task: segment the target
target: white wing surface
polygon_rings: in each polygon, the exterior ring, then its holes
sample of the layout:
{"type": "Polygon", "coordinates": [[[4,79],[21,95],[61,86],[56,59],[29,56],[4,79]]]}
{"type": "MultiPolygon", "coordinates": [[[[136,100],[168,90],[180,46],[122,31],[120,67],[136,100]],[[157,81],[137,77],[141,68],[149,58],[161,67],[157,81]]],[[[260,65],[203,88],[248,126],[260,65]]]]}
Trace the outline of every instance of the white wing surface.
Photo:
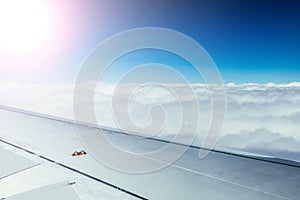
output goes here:
{"type": "MultiPolygon", "coordinates": [[[[76,131],[75,123],[69,120],[4,106],[0,106],[0,198],[9,200],[30,199],[126,199],[247,199],[300,199],[300,168],[299,163],[271,158],[237,154],[231,152],[213,151],[203,159],[198,158],[199,147],[190,147],[178,160],[167,167],[154,172],[140,174],[124,173],[110,168],[95,159],[82,143],[76,131]],[[79,156],[71,156],[73,151],[86,150],[88,154],[79,156]]],[[[88,124],[80,123],[79,127],[93,143],[92,151],[100,151],[105,155],[107,147],[97,139],[100,134],[110,134],[110,138],[119,145],[128,148],[132,151],[142,152],[165,145],[167,141],[162,141],[155,139],[138,137],[88,124]]],[[[117,162],[127,162],[121,159],[117,162]]]]}

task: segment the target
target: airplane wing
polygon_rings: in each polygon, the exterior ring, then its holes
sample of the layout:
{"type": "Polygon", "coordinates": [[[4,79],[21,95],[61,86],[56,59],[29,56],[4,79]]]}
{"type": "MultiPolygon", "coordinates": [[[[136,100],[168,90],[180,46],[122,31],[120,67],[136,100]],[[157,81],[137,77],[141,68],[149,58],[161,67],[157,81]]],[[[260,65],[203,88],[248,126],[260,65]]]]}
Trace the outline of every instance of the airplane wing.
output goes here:
{"type": "MultiPolygon", "coordinates": [[[[279,159],[239,154],[214,150],[202,159],[198,158],[199,147],[192,146],[176,161],[163,169],[148,173],[136,174],[121,172],[108,167],[95,159],[82,143],[76,131],[76,125],[72,120],[64,119],[47,115],[4,106],[0,106],[0,199],[4,200],[69,199],[148,199],[233,199],[300,199],[300,165],[296,162],[279,160],[279,159]],[[79,155],[81,150],[85,150],[81,155],[71,156],[76,150],[79,155]]],[[[77,124],[91,139],[100,134],[110,134],[117,143],[129,146],[133,149],[140,151],[164,144],[166,141],[150,138],[145,138],[95,126],[89,124],[82,123],[77,124]]],[[[103,144],[95,139],[95,146],[94,151],[101,150],[105,154],[103,144]]],[[[127,160],[120,160],[121,163],[127,160]]]]}

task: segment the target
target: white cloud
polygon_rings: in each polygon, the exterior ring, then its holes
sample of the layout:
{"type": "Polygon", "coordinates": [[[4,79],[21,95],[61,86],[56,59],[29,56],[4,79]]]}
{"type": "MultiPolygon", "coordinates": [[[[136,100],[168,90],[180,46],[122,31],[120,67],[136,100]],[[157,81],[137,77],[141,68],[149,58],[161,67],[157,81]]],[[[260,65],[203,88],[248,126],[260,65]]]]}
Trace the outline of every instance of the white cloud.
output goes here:
{"type": "Polygon", "coordinates": [[[285,136],[292,137],[299,139],[299,133],[300,127],[299,123],[300,101],[300,87],[299,83],[291,83],[286,85],[282,84],[278,85],[274,84],[252,84],[236,85],[233,87],[228,87],[227,93],[228,101],[228,109],[227,122],[225,125],[224,132],[227,133],[233,132],[238,133],[244,130],[250,130],[254,131],[261,128],[264,128],[276,133],[280,133],[285,136]]]}
{"type": "Polygon", "coordinates": [[[292,137],[289,137],[279,133],[274,133],[266,129],[258,129],[254,131],[243,131],[239,133],[233,134],[227,134],[219,141],[218,146],[222,148],[222,147],[236,149],[256,153],[261,153],[265,155],[282,157],[288,159],[299,160],[300,152],[300,141],[292,137]]]}
{"type": "Polygon", "coordinates": [[[73,114],[72,113],[72,104],[73,88],[68,85],[59,84],[53,85],[37,85],[31,84],[25,85],[21,85],[17,83],[10,83],[8,84],[0,84],[0,104],[5,105],[21,108],[33,111],[51,114],[63,117],[71,118],[73,114]]]}
{"type": "MultiPolygon", "coordinates": [[[[255,152],[276,152],[281,151],[296,152],[300,153],[300,83],[295,82],[287,84],[277,84],[273,83],[265,84],[256,84],[252,83],[239,85],[231,83],[226,85],[227,107],[227,114],[221,139],[217,145],[255,152]]],[[[152,84],[137,89],[135,84],[127,84],[122,86],[120,92],[114,96],[116,104],[114,108],[124,108],[128,102],[123,100],[129,90],[135,92],[130,98],[129,107],[129,114],[135,125],[141,127],[145,127],[153,122],[160,124],[162,120],[165,126],[160,134],[163,137],[172,137],[178,130],[181,124],[180,105],[183,105],[192,112],[194,108],[192,105],[193,96],[186,93],[188,87],[183,84],[170,84],[163,87],[152,84]],[[160,104],[164,110],[155,109],[151,111],[152,107],[160,104]],[[182,97],[179,105],[175,93],[182,97]],[[157,119],[150,118],[152,113],[157,119]]],[[[73,119],[73,86],[60,84],[52,85],[20,85],[16,83],[0,84],[0,104],[8,105],[25,109],[73,119]]],[[[95,97],[95,109],[98,122],[103,125],[115,127],[113,111],[111,101],[114,90],[116,88],[114,84],[99,84],[100,90],[96,90],[95,97]]],[[[198,100],[200,120],[200,126],[198,132],[198,144],[202,141],[208,128],[211,114],[210,95],[205,85],[201,84],[193,84],[192,87],[196,95],[198,100]]],[[[183,128],[181,131],[187,134],[190,132],[189,127],[190,121],[183,119],[183,128]]],[[[126,129],[130,129],[133,127],[129,123],[126,129]]],[[[89,120],[84,118],[81,120],[89,120]]]]}

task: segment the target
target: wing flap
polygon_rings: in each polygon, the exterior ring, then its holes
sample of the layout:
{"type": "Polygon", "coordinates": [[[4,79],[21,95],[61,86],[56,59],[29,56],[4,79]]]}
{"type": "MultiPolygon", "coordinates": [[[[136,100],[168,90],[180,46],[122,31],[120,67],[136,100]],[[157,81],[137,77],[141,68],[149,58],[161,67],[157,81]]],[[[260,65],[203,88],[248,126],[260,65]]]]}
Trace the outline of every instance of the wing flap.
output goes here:
{"type": "Polygon", "coordinates": [[[19,172],[33,167],[39,164],[35,162],[18,155],[10,151],[0,147],[0,163],[1,167],[0,174],[0,180],[6,177],[19,172]]]}
{"type": "Polygon", "coordinates": [[[59,199],[64,200],[62,199],[75,200],[80,200],[79,196],[76,193],[71,185],[67,183],[57,183],[59,184],[55,184],[40,188],[26,192],[22,193],[6,198],[8,200],[22,200],[26,199],[35,200],[42,200],[40,199],[46,200],[50,200],[59,199]]]}

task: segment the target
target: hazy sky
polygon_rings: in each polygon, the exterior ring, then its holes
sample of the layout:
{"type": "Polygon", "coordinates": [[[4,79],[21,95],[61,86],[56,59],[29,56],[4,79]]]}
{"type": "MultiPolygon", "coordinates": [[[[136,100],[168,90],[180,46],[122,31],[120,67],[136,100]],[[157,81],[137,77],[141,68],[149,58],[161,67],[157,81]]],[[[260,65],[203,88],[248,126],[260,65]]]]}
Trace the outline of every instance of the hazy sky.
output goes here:
{"type": "MultiPolygon", "coordinates": [[[[119,32],[133,28],[149,26],[170,28],[181,32],[193,38],[205,48],[217,65],[225,82],[232,82],[236,83],[253,82],[263,83],[272,82],[283,83],[295,81],[299,81],[300,73],[300,1],[260,1],[208,0],[204,1],[144,0],[100,0],[56,1],[30,1],[5,0],[0,2],[0,22],[1,26],[0,39],[0,82],[38,83],[74,83],[82,63],[93,48],[108,37],[119,32]]],[[[170,64],[181,70],[185,71],[192,77],[194,72],[181,62],[175,64],[173,60],[170,64]]],[[[127,59],[127,64],[148,61],[140,56],[131,56],[133,60],[127,59]]],[[[170,60],[168,56],[162,56],[157,61],[170,60]]],[[[118,70],[110,72],[112,77],[117,76],[118,70]]],[[[156,54],[149,54],[157,59],[156,54]]]]}

